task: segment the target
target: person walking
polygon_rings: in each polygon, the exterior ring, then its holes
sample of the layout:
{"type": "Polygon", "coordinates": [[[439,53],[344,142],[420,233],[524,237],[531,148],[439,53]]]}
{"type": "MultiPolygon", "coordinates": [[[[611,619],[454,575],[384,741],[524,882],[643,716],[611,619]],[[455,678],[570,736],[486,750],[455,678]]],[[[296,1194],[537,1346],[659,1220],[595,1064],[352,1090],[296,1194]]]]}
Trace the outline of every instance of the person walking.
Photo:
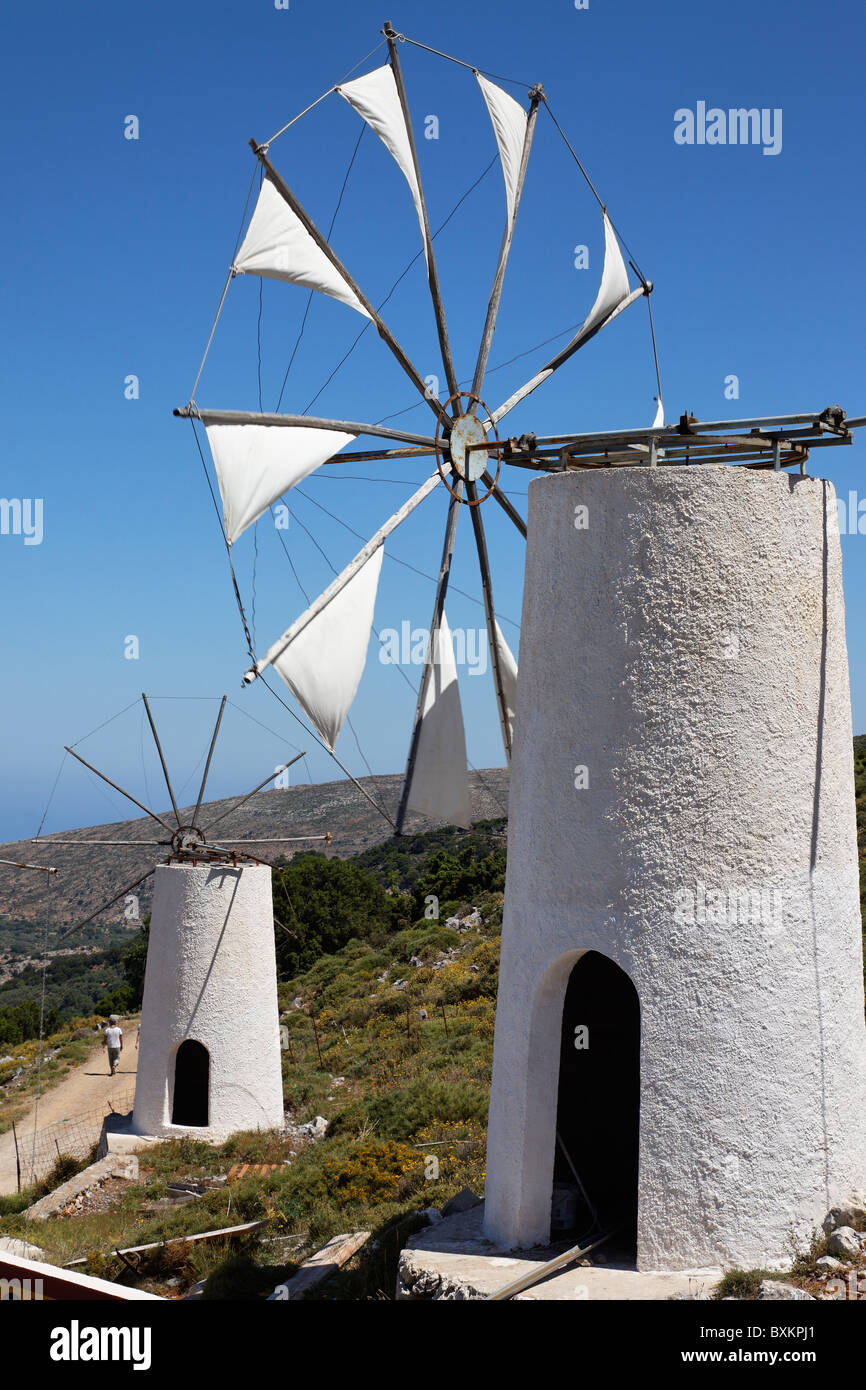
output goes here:
{"type": "Polygon", "coordinates": [[[123,1045],[123,1034],[119,1025],[118,1015],[112,1014],[109,1019],[109,1024],[104,1031],[103,1040],[103,1047],[107,1047],[110,1070],[110,1075],[114,1077],[123,1045]]]}

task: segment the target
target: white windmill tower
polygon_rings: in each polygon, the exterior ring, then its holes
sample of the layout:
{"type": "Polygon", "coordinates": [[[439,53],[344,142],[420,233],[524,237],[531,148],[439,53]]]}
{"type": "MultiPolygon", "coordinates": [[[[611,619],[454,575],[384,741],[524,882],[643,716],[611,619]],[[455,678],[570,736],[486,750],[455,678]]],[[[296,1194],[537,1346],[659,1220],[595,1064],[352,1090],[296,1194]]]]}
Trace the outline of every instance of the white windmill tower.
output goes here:
{"type": "Polygon", "coordinates": [[[473,73],[492,123],[505,186],[506,224],[475,367],[464,393],[454,367],[398,46],[429,47],[384,26],[389,62],[322,95],[340,94],[384,144],[408,184],[417,218],[449,399],[437,400],[371,301],[270,160],[271,147],[306,111],[253,148],[264,175],[256,204],[230,264],[217,319],[233,281],[253,274],[330,296],[369,321],[436,419],[433,434],[301,413],[208,409],[191,399],[176,414],[204,424],[222,501],[221,525],[229,561],[241,533],[314,471],[351,461],[436,457],[437,469],[261,657],[255,654],[233,565],[232,576],[250,653],[247,685],[276,669],[331,754],[363,674],[385,544],[402,521],[443,485],[448,493],[444,543],[403,788],[396,816],[378,807],[399,834],[409,810],[464,826],[470,816],[463,721],[445,608],[459,509],[468,505],[478,555],[495,693],[507,758],[516,745],[510,811],[508,882],[488,1160],[487,1234],[511,1247],[549,1239],[554,1182],[574,1183],[576,1217],[635,1241],[642,1266],[674,1267],[776,1253],[792,1206],[799,1224],[819,1218],[834,1192],[862,1179],[866,1086],[847,677],[830,491],[802,475],[810,449],[851,443],[853,425],[839,408],[780,417],[665,426],[656,358],[657,416],[649,429],[500,438],[501,421],[652,286],[630,258],[600,197],[605,259],[596,301],[566,345],[492,411],[481,398],[539,108],[551,109],[539,85],[528,90],[529,109],[470,63],[427,49],[473,73]],[[491,496],[526,537],[528,529],[499,484],[503,465],[554,475],[533,483],[524,606],[520,705],[515,726],[517,668],[498,623],[481,503],[491,496]],[[770,953],[764,923],[765,894],[791,909],[770,953]],[[590,1035],[589,1070],[572,1045],[585,1024],[590,1035]],[[341,451],[362,434],[378,445],[362,453],[341,451]],[[677,919],[692,893],[693,935],[677,919]],[[714,894],[712,919],[696,900],[708,888],[714,894]],[[743,930],[726,929],[744,901],[743,930]]]}
{"type": "Polygon", "coordinates": [[[169,837],[150,841],[99,841],[51,837],[51,845],[135,844],[168,847],[168,862],[156,864],[64,933],[63,941],[155,874],[132,1129],[135,1133],[163,1138],[188,1132],[202,1138],[221,1139],[238,1130],[280,1128],[284,1120],[276,976],[271,866],[252,855],[247,845],[331,839],[325,836],[222,839],[213,834],[218,824],[304,755],[299,753],[205,826],[200,825],[202,803],[227,698],[223,696],[210,744],[195,807],[188,820],[181,817],[147,696],[142,697],[170,799],[175,825],[134,797],[70,748],[65,750],[151,817],[169,837]]]}

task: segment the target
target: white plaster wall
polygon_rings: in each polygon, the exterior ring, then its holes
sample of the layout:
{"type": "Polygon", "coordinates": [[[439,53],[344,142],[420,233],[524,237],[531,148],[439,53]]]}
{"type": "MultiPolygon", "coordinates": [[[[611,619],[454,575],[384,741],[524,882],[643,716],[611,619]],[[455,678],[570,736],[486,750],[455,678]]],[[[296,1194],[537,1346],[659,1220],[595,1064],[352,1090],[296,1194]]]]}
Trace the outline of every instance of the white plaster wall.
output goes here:
{"type": "Polygon", "coordinates": [[[204,1138],[223,1138],[239,1129],[274,1128],[283,1125],[283,1108],[271,882],[269,867],[174,864],[157,868],[142,1012],[142,1024],[133,1124],[138,1132],[162,1136],[188,1132],[204,1138]],[[189,1037],[202,1043],[210,1053],[210,1127],[183,1129],[171,1124],[174,1059],[179,1044],[189,1037]]]}
{"type": "Polygon", "coordinates": [[[829,482],[780,473],[709,467],[627,468],[549,476],[532,482],[515,747],[511,778],[508,869],[487,1165],[486,1232],[510,1248],[548,1240],[561,1011],[568,974],[583,949],[611,956],[634,979],[642,1009],[638,1261],[643,1270],[760,1263],[790,1255],[789,1228],[804,1236],[837,1197],[866,1180],[866,1051],[849,690],[835,494],[829,482]],[[726,897],[713,919],[691,926],[675,917],[700,884],[726,897]],[[726,900],[731,889],[782,893],[751,916],[726,900]],[[588,789],[573,787],[578,764],[588,767],[588,789]],[[588,507],[587,529],[574,528],[577,506],[588,507]]]}

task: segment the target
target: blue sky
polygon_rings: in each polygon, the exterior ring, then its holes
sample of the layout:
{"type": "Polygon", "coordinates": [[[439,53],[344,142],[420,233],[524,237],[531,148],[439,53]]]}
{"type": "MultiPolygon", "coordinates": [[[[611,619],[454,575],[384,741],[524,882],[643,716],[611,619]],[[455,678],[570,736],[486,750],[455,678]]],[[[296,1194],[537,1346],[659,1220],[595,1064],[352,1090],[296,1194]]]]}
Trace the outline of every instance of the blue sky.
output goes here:
{"type": "MultiPolygon", "coordinates": [[[[863,361],[863,10],[851,0],[821,7],[798,0],[732,0],[724,5],[608,0],[457,5],[334,3],[153,2],[145,6],[13,5],[4,18],[2,157],[7,203],[0,230],[4,287],[2,496],[43,499],[42,544],[0,535],[3,611],[1,839],[30,835],[39,823],[66,743],[81,738],[147,691],[152,694],[171,765],[191,796],[219,694],[232,698],[210,794],[243,792],[299,747],[311,750],[295,780],[327,780],[340,773],[263,688],[239,689],[247,657],[216,521],[188,424],[170,413],[188,399],[234,246],[254,163],[247,139],[265,139],[373,50],[386,16],[404,33],[527,86],[538,79],[642,269],[655,283],[654,310],[668,419],[688,408],[703,419],[795,412],[840,402],[852,416],[866,413],[863,361]],[[782,109],[782,149],[675,144],[674,112],[698,105],[782,109]],[[140,399],[124,399],[127,375],[140,378],[140,399]],[[126,116],[139,117],[140,139],[124,139],[126,116]],[[739,377],[739,400],[725,400],[725,378],[739,377]],[[124,657],[128,636],[139,638],[139,660],[124,657]]],[[[541,113],[491,363],[492,369],[582,320],[595,296],[602,247],[599,211],[545,112],[541,113]],[[589,246],[590,269],[574,269],[574,246],[589,246]]],[[[640,301],[508,419],[511,433],[638,427],[652,419],[655,387],[645,305],[640,301]]],[[[322,469],[295,498],[287,543],[303,587],[314,596],[351,557],[368,536],[426,474],[426,461],[322,469]]],[[[433,226],[442,221],[495,155],[492,132],[470,72],[406,45],[401,51],[433,226]],[[425,116],[439,117],[439,140],[423,139],[425,116]]],[[[359,148],[335,226],[334,245],[376,303],[420,247],[406,182],[369,131],[359,148]]],[[[501,177],[494,166],[435,242],[458,375],[471,376],[505,212],[501,177]]],[[[270,157],[318,222],[328,226],[361,125],[357,116],[335,94],[273,145],[270,157]]],[[[397,562],[436,574],[446,502],[438,492],[392,540],[383,570],[375,626],[428,625],[434,585],[397,562]]],[[[257,409],[258,280],[234,281],[196,397],[202,407],[257,409]]],[[[364,757],[375,772],[403,769],[413,707],[413,693],[394,668],[380,664],[374,638],[352,719],[364,757]]],[[[320,414],[375,420],[413,405],[413,390],[371,330],[315,404],[320,414]]],[[[239,582],[249,605],[256,543],[256,644],[262,651],[306,605],[268,522],[234,547],[239,582]]],[[[354,339],[361,321],[346,307],[316,297],[281,407],[303,411],[354,339]]],[[[83,755],[162,807],[157,771],[135,706],[81,745],[83,755]]],[[[300,288],[264,281],[261,320],[263,406],[273,410],[307,299],[300,288]]],[[[498,613],[508,641],[518,648],[523,543],[492,503],[485,505],[498,613]]],[[[415,262],[384,314],[424,374],[440,371],[421,262],[415,262]]],[[[855,729],[866,728],[864,536],[843,536],[855,729]]],[[[124,803],[67,761],[47,817],[46,830],[122,817],[124,803]]],[[[460,671],[472,765],[502,762],[490,676],[460,671]]],[[[483,625],[472,530],[463,514],[447,611],[452,629],[483,625]]],[[[863,443],[814,455],[813,470],[863,497],[863,443]]],[[[494,407],[547,359],[548,346],[488,375],[483,394],[494,407]]],[[[366,769],[350,729],[337,748],[354,773],[366,769]]],[[[504,484],[524,512],[527,475],[513,469],[504,484]]],[[[399,419],[426,431],[424,405],[399,419]]]]}

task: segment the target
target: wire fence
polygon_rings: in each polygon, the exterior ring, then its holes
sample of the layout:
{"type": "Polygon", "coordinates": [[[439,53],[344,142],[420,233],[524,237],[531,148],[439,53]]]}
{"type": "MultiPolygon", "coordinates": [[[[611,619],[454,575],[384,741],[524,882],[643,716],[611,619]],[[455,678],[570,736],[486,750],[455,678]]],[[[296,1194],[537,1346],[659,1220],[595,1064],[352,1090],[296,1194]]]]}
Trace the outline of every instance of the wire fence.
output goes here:
{"type": "Polygon", "coordinates": [[[20,1187],[25,1188],[31,1186],[50,1171],[61,1155],[81,1160],[85,1159],[99,1139],[104,1119],[112,1113],[125,1114],[133,1108],[134,1090],[127,1094],[112,1098],[111,1105],[81,1113],[67,1120],[33,1130],[15,1131],[15,1139],[20,1172],[20,1187]]]}

